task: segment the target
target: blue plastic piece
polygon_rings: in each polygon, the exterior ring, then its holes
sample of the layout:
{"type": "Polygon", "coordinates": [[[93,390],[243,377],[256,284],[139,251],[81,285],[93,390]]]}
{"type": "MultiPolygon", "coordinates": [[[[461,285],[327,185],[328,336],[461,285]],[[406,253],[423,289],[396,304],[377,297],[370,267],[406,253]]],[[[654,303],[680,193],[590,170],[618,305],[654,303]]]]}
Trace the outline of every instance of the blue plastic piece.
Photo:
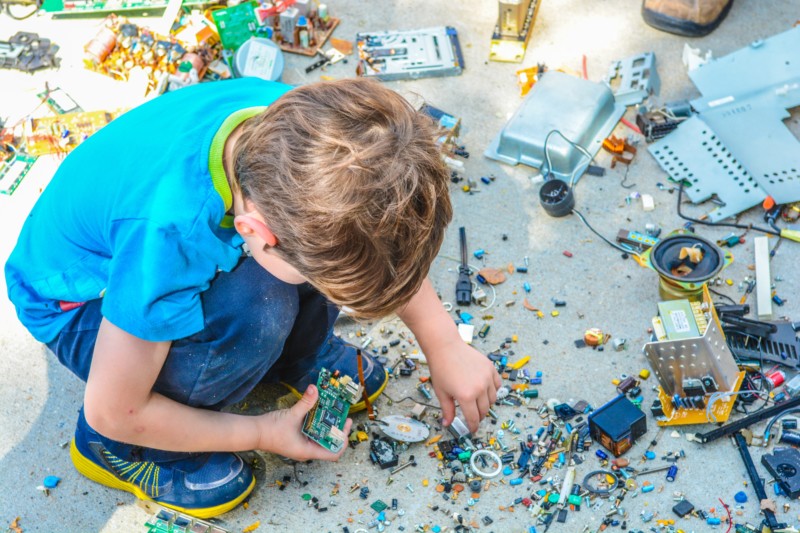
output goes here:
{"type": "Polygon", "coordinates": [[[533,385],[537,385],[542,383],[542,379],[540,378],[533,378],[528,382],[533,385]]]}
{"type": "Polygon", "coordinates": [[[645,458],[648,460],[653,460],[657,457],[656,456],[655,452],[649,450],[645,452],[645,458]]]}
{"type": "Polygon", "coordinates": [[[721,519],[716,517],[708,517],[706,521],[708,525],[720,525],[721,523],[721,519]]]}
{"type": "Polygon", "coordinates": [[[541,378],[543,376],[543,372],[541,371],[536,371],[535,377],[536,376],[537,378],[541,378]]]}
{"type": "Polygon", "coordinates": [[[431,529],[432,532],[435,533],[440,533],[441,531],[441,527],[437,525],[434,525],[431,529]]]}
{"type": "Polygon", "coordinates": [[[459,316],[463,323],[468,324],[469,324],[474,317],[470,314],[465,312],[461,312],[459,316]]]}
{"type": "Polygon", "coordinates": [[[528,282],[524,282],[523,285],[524,290],[528,293],[531,292],[531,287],[529,283],[528,282]]]}
{"type": "Polygon", "coordinates": [[[653,491],[655,487],[655,486],[651,484],[652,485],[646,485],[641,488],[642,493],[648,493],[653,491]]]}
{"type": "Polygon", "coordinates": [[[386,512],[382,511],[378,514],[377,519],[381,522],[385,521],[386,517],[385,518],[385,513],[386,512]]]}
{"type": "Polygon", "coordinates": [[[746,503],[748,500],[747,494],[743,491],[739,491],[734,495],[734,499],[736,503],[746,503]]]}
{"type": "Polygon", "coordinates": [[[480,259],[484,256],[486,252],[482,249],[478,249],[473,252],[474,257],[478,259],[480,259]]]}
{"type": "Polygon", "coordinates": [[[516,478],[512,480],[511,479],[510,484],[512,486],[516,486],[522,484],[523,480],[520,478],[516,478]]]}
{"type": "Polygon", "coordinates": [[[503,470],[503,475],[507,476],[512,474],[513,470],[512,469],[510,466],[506,466],[503,470]]]}
{"type": "Polygon", "coordinates": [[[50,489],[56,488],[60,481],[60,478],[56,476],[51,475],[44,478],[43,484],[45,488],[50,489]]]}
{"type": "Polygon", "coordinates": [[[529,526],[528,533],[537,533],[535,526],[529,526]]]}

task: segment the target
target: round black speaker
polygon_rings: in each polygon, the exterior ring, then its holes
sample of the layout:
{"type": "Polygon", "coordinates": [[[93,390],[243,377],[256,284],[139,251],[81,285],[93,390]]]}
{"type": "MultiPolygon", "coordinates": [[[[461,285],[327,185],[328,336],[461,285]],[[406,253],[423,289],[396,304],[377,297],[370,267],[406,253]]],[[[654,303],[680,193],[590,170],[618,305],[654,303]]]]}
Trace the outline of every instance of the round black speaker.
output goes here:
{"type": "Polygon", "coordinates": [[[553,217],[562,217],[571,213],[575,204],[575,199],[572,190],[566,182],[558,179],[552,179],[544,182],[540,189],[539,194],[540,202],[546,213],[553,217]]]}
{"type": "Polygon", "coordinates": [[[679,234],[666,237],[658,242],[652,249],[650,253],[650,262],[659,275],[674,281],[684,283],[704,283],[718,274],[724,266],[724,253],[713,243],[705,239],[692,234],[679,234]],[[680,252],[682,248],[701,247],[703,254],[702,260],[698,263],[692,263],[688,258],[680,259],[680,252]],[[681,269],[682,265],[687,268],[681,269]]]}

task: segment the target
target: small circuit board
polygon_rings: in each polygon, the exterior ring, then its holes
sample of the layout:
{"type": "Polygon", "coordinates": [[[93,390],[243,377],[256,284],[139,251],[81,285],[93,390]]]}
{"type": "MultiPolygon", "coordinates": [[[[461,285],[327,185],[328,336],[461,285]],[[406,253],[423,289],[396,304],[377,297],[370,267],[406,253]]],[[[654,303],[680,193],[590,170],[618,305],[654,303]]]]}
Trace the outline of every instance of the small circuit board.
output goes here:
{"type": "Polygon", "coordinates": [[[327,8],[322,5],[314,8],[308,0],[292,4],[284,3],[270,7],[260,7],[257,1],[246,2],[230,7],[213,10],[212,15],[223,46],[227,50],[236,50],[250,38],[254,36],[272,39],[283,51],[313,57],[330,37],[336,27],[340,24],[340,19],[329,16],[327,8]]]}
{"type": "Polygon", "coordinates": [[[367,77],[375,77],[383,81],[460,75],[465,65],[456,28],[443,26],[419,30],[359,33],[355,36],[358,55],[357,75],[367,77]]]}
{"type": "Polygon", "coordinates": [[[24,127],[24,137],[29,154],[36,156],[51,154],[65,154],[76,147],[94,133],[125,112],[125,108],[112,111],[101,111],[70,113],[28,120],[24,127]]]}
{"type": "Polygon", "coordinates": [[[332,373],[323,367],[320,372],[317,386],[319,394],[317,403],[307,414],[301,431],[312,440],[324,448],[335,453],[341,450],[345,442],[344,428],[351,405],[358,400],[361,387],[346,375],[342,376],[336,371],[332,373]]]}
{"type": "MultiPolygon", "coordinates": [[[[168,0],[43,0],[42,9],[56,17],[98,15],[114,13],[143,14],[159,12],[163,12],[169,4],[168,0]]],[[[183,0],[182,5],[187,8],[194,7],[199,7],[213,2],[206,0],[183,0]]]]}
{"type": "Polygon", "coordinates": [[[8,160],[0,162],[0,194],[10,195],[14,192],[35,162],[37,158],[23,153],[17,153],[8,160]]]}
{"type": "Polygon", "coordinates": [[[162,508],[144,524],[147,528],[147,533],[230,533],[229,530],[215,524],[210,523],[176,511],[162,508]]]}
{"type": "Polygon", "coordinates": [[[57,87],[56,88],[37,94],[37,96],[45,101],[50,109],[59,114],[63,114],[84,111],[65,91],[57,87]]]}

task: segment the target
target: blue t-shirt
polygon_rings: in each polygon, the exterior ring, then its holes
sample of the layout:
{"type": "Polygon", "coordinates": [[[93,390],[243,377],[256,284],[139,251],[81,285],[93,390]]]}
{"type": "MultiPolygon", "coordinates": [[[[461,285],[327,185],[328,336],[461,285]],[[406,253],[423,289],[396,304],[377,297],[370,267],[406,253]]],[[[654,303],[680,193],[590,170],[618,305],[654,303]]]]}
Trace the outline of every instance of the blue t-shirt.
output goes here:
{"type": "Polygon", "coordinates": [[[231,207],[231,192],[222,167],[222,152],[226,138],[237,124],[261,111],[291,87],[251,78],[200,84],[170,92],[122,115],[79,146],[66,158],[32,210],[5,268],[9,299],[15,304],[19,319],[40,342],[51,342],[68,322],[74,312],[62,302],[83,302],[102,297],[102,314],[124,331],[149,341],[177,340],[202,330],[204,323],[200,294],[207,289],[218,271],[232,271],[242,255],[242,241],[225,212],[231,207]]]}

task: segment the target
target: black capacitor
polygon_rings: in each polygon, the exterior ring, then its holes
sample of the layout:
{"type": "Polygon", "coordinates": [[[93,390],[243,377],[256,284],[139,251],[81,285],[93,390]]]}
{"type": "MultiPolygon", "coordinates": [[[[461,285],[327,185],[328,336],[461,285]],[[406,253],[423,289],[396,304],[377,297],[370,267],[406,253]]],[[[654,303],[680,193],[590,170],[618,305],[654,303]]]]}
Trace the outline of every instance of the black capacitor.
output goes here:
{"type": "Polygon", "coordinates": [[[800,446],[800,433],[784,430],[780,437],[779,442],[785,443],[796,446],[800,446]]]}

